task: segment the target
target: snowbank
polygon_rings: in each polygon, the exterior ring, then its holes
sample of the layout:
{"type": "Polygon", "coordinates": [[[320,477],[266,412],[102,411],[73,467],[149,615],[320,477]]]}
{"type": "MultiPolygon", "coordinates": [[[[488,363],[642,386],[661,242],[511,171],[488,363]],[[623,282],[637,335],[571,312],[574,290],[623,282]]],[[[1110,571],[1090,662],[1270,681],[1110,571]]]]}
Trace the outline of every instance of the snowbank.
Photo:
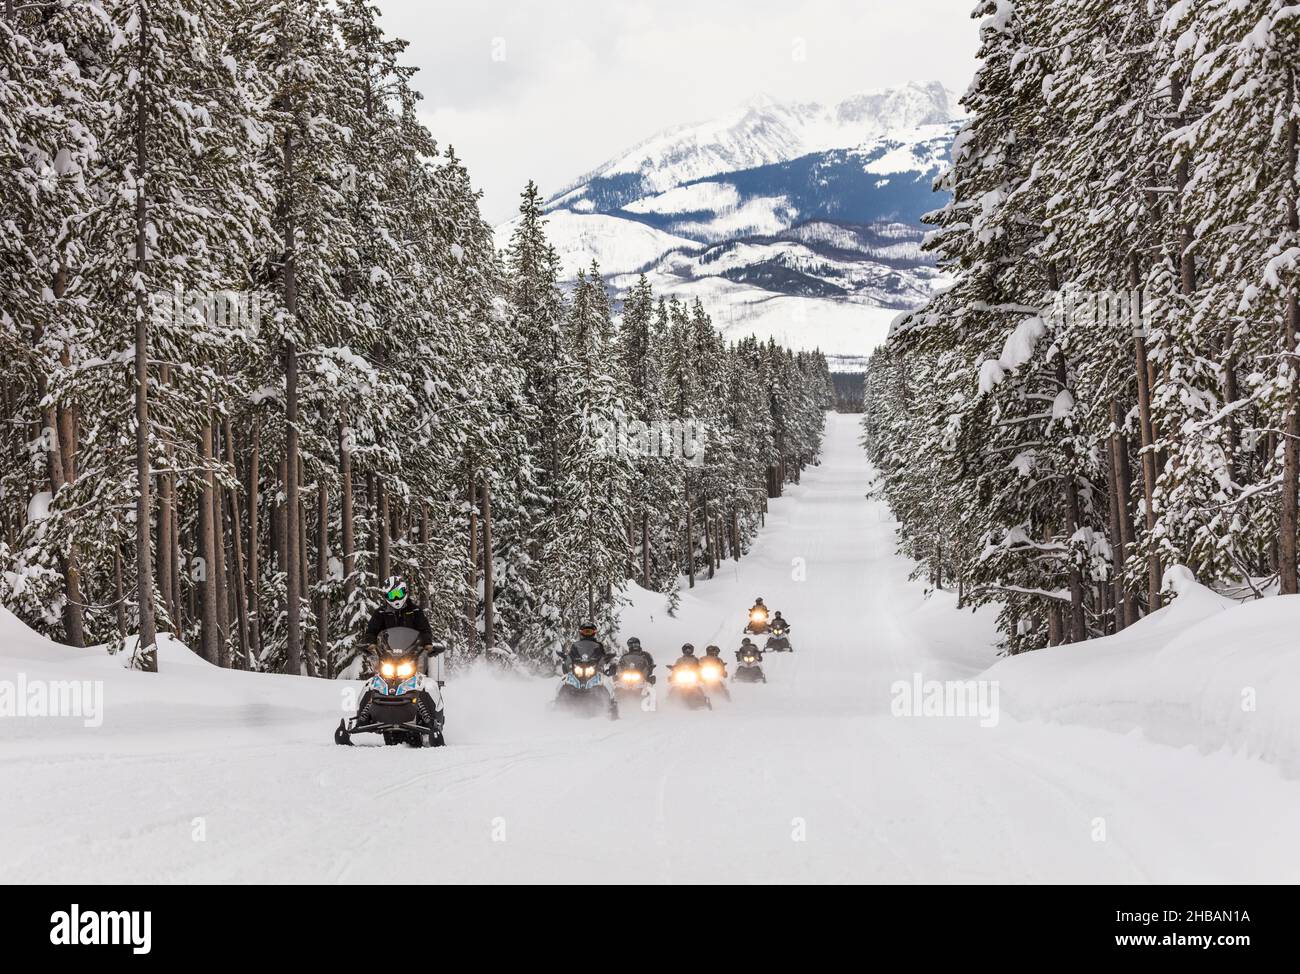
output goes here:
{"type": "Polygon", "coordinates": [[[1169,605],[1116,636],[1038,651],[1000,661],[983,675],[999,681],[1003,711],[1014,717],[1091,725],[1122,732],[1138,731],[1163,744],[1194,747],[1204,752],[1224,748],[1279,765],[1288,775],[1300,775],[1300,596],[1282,596],[1238,604],[1194,582],[1183,569],[1166,574],[1178,597],[1169,605]]]}

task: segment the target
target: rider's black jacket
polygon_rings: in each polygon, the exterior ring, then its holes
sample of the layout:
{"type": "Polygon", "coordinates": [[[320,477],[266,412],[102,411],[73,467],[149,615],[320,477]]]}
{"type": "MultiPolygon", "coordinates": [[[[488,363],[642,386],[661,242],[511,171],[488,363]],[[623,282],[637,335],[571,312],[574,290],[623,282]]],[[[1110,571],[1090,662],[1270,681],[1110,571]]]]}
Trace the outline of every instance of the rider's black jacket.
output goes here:
{"type": "Polygon", "coordinates": [[[581,637],[570,644],[564,658],[564,666],[566,670],[578,659],[591,659],[598,665],[607,663],[613,660],[614,656],[607,649],[604,644],[597,639],[581,637]]]}
{"type": "MultiPolygon", "coordinates": [[[[367,642],[372,644],[376,642],[380,633],[388,629],[403,627],[413,629],[419,633],[421,645],[432,645],[433,641],[431,628],[423,609],[409,600],[402,609],[391,609],[386,606],[382,606],[376,609],[370,618],[366,631],[367,642]]],[[[435,645],[434,654],[440,651],[435,645]]]]}
{"type": "Polygon", "coordinates": [[[648,674],[653,671],[655,664],[652,656],[644,649],[638,650],[630,650],[621,658],[620,663],[629,663],[637,668],[641,669],[648,674]]]}

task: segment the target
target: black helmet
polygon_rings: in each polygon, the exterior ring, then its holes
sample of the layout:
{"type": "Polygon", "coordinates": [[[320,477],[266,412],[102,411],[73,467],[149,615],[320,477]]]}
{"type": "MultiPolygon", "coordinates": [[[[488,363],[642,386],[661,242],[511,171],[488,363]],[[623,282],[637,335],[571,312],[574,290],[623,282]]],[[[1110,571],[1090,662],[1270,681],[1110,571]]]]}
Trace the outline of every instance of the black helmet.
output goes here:
{"type": "Polygon", "coordinates": [[[382,592],[387,605],[393,609],[401,609],[406,605],[409,595],[408,589],[404,581],[396,576],[390,576],[384,580],[382,592]]]}
{"type": "Polygon", "coordinates": [[[742,646],[750,646],[754,645],[749,637],[745,636],[742,641],[742,646]]]}
{"type": "Polygon", "coordinates": [[[588,638],[594,638],[597,632],[595,624],[590,622],[582,622],[578,627],[579,634],[583,637],[588,638]]]}
{"type": "Polygon", "coordinates": [[[711,656],[718,656],[720,653],[720,647],[716,645],[709,645],[706,649],[706,655],[711,656]]]}
{"type": "Polygon", "coordinates": [[[775,619],[776,618],[782,618],[782,615],[780,610],[775,610],[773,614],[775,619]]]}
{"type": "Polygon", "coordinates": [[[627,647],[629,651],[641,649],[641,642],[638,637],[629,637],[627,641],[627,647]]]}
{"type": "Polygon", "coordinates": [[[763,600],[762,597],[757,597],[755,600],[755,605],[759,605],[763,604],[763,600]]]}
{"type": "Polygon", "coordinates": [[[690,656],[694,655],[695,650],[693,644],[687,643],[682,646],[682,652],[686,655],[690,656]]]}

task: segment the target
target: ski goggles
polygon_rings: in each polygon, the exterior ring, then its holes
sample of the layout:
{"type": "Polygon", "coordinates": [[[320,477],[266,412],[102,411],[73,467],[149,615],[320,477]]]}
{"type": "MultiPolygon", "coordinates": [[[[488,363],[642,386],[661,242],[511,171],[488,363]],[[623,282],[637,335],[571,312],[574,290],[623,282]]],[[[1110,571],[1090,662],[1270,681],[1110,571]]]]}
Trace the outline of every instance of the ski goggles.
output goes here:
{"type": "Polygon", "coordinates": [[[386,592],[386,597],[389,602],[399,602],[407,597],[407,590],[405,586],[399,586],[386,592]]]}

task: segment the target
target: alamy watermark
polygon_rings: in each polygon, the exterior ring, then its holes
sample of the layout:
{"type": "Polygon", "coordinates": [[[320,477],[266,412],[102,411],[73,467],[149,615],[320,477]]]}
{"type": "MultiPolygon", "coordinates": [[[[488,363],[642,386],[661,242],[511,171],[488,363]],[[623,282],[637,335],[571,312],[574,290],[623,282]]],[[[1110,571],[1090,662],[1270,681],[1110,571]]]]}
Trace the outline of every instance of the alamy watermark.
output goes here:
{"type": "Polygon", "coordinates": [[[1087,290],[1068,287],[1051,293],[1051,301],[1045,316],[1054,334],[1066,328],[1087,326],[1105,330],[1116,329],[1126,332],[1135,337],[1146,337],[1150,332],[1150,315],[1140,289],[1120,290],[1087,290]]]}
{"type": "Polygon", "coordinates": [[[696,418],[641,420],[628,418],[620,408],[616,408],[610,416],[593,416],[584,411],[582,422],[584,432],[595,441],[598,453],[605,455],[618,455],[642,458],[678,459],[692,466],[701,466],[704,460],[707,425],[696,418]]]}
{"type": "Polygon", "coordinates": [[[82,910],[76,902],[67,910],[56,911],[50,915],[51,928],[49,938],[51,944],[57,946],[129,946],[135,955],[150,954],[151,948],[152,912],[147,910],[82,910]]]}
{"type": "Polygon", "coordinates": [[[994,727],[999,723],[999,681],[979,680],[924,680],[922,673],[913,673],[911,680],[897,680],[891,686],[891,714],[897,717],[977,717],[981,727],[994,727]]]}
{"type": "Polygon", "coordinates": [[[208,291],[202,290],[185,290],[177,287],[170,291],[161,291],[150,294],[150,311],[153,324],[182,329],[204,323],[208,328],[240,329],[254,335],[260,327],[262,314],[260,295],[255,292],[245,292],[229,290],[208,291]]]}
{"type": "Polygon", "coordinates": [[[26,674],[20,672],[16,681],[0,679],[0,717],[44,717],[81,718],[85,727],[98,729],[103,723],[103,682],[95,680],[53,680],[29,679],[26,674]]]}

